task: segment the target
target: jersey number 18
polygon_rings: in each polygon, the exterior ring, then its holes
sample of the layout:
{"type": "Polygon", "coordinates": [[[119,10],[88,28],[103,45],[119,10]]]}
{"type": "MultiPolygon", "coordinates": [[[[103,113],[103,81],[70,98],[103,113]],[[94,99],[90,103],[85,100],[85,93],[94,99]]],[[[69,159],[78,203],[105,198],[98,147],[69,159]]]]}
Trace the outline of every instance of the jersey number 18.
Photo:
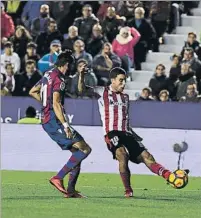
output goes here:
{"type": "Polygon", "coordinates": [[[42,102],[43,107],[46,107],[47,103],[47,84],[44,85],[43,83],[40,90],[40,95],[42,102]]]}

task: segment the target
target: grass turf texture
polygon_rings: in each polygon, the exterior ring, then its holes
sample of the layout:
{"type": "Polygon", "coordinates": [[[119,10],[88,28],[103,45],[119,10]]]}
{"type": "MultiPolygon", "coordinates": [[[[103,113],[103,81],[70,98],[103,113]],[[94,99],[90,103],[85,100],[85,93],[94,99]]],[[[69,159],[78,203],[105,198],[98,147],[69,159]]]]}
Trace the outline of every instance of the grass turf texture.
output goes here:
{"type": "Polygon", "coordinates": [[[176,190],[166,184],[164,180],[157,176],[132,175],[132,184],[134,188],[134,198],[126,199],[123,196],[123,188],[118,174],[81,174],[78,183],[77,189],[89,197],[86,199],[64,199],[62,195],[48,183],[48,179],[55,173],[45,172],[32,172],[10,171],[2,171],[2,218],[89,218],[149,218],[173,217],[192,218],[201,217],[201,177],[196,178],[190,177],[188,186],[181,190],[176,190]]]}

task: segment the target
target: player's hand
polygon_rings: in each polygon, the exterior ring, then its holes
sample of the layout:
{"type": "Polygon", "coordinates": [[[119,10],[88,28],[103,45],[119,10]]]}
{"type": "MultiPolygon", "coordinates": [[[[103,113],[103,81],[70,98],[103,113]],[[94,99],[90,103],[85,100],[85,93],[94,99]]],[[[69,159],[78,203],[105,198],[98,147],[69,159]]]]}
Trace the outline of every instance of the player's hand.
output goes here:
{"type": "Polygon", "coordinates": [[[72,139],[74,136],[74,131],[70,128],[68,127],[64,129],[64,130],[66,134],[67,138],[72,139]]]}

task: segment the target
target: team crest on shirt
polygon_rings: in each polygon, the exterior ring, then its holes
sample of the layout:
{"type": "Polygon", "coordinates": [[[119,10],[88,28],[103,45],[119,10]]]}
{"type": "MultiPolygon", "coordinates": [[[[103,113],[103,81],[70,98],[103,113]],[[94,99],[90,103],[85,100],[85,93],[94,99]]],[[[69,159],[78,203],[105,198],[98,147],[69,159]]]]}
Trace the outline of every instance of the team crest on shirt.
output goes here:
{"type": "Polygon", "coordinates": [[[60,90],[63,91],[65,90],[65,83],[63,82],[61,82],[60,86],[60,90]]]}
{"type": "Polygon", "coordinates": [[[109,101],[110,105],[119,106],[127,106],[127,104],[122,102],[115,102],[112,100],[109,101]]]}

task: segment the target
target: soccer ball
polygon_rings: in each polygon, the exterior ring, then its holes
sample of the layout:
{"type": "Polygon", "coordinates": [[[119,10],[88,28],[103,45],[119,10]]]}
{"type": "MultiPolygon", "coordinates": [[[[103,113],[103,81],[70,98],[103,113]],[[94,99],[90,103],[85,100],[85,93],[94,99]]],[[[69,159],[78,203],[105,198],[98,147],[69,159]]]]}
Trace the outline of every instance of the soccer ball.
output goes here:
{"type": "Polygon", "coordinates": [[[177,170],[175,171],[171,174],[170,175],[168,181],[169,179],[169,184],[173,187],[177,189],[181,189],[185,187],[188,183],[188,174],[183,170],[177,170]]]}

